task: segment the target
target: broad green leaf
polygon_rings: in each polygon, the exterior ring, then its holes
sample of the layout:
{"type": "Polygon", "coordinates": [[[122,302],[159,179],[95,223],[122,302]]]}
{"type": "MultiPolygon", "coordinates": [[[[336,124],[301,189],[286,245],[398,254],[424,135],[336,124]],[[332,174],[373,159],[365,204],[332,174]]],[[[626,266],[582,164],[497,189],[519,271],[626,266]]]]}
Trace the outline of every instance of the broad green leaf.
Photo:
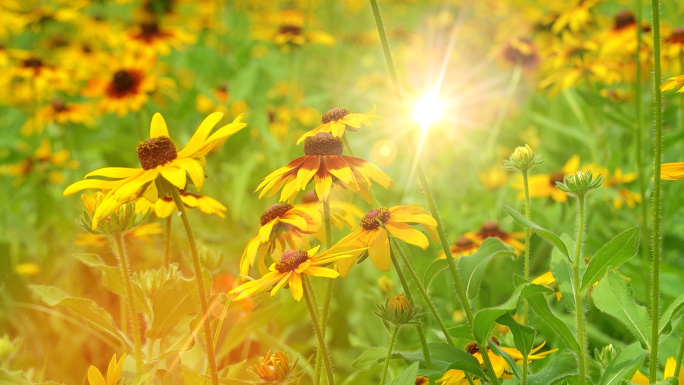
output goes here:
{"type": "Polygon", "coordinates": [[[535,374],[528,376],[528,385],[552,385],[570,377],[578,377],[578,365],[576,356],[568,351],[555,356],[542,370],[535,374]]]}
{"type": "Polygon", "coordinates": [[[659,324],[659,334],[664,335],[671,333],[672,329],[672,320],[676,318],[683,309],[684,311],[684,294],[682,294],[673,301],[668,307],[662,315],[659,324]]]}
{"type": "Polygon", "coordinates": [[[127,341],[115,326],[112,317],[108,312],[101,308],[92,300],[83,298],[71,297],[59,288],[52,286],[31,285],[30,288],[36,294],[47,304],[52,307],[61,305],[73,311],[85,319],[88,324],[95,329],[105,331],[125,344],[128,345],[127,341]]]}
{"type": "Polygon", "coordinates": [[[536,294],[540,295],[552,292],[552,290],[542,285],[528,284],[524,284],[517,287],[509,299],[503,304],[496,307],[482,309],[475,314],[473,325],[473,333],[476,341],[483,343],[487,340],[494,325],[499,317],[516,309],[520,300],[527,298],[536,294]]]}
{"type": "Polygon", "coordinates": [[[644,359],[648,354],[637,341],[618,353],[614,360],[610,362],[601,378],[600,377],[599,385],[618,385],[623,383],[623,380],[633,375],[644,359]]]}
{"type": "Polygon", "coordinates": [[[437,259],[429,265],[424,274],[423,284],[426,289],[428,289],[430,285],[436,276],[442,271],[448,268],[448,261],[445,259],[437,259]]]}
{"type": "Polygon", "coordinates": [[[511,315],[507,313],[497,319],[497,323],[508,326],[513,336],[516,349],[523,354],[527,354],[531,351],[536,332],[531,327],[517,323],[511,315]]]}
{"type": "Polygon", "coordinates": [[[528,304],[535,312],[539,316],[557,333],[569,348],[578,353],[580,352],[580,347],[575,337],[566,324],[557,317],[550,309],[545,297],[541,294],[538,294],[527,297],[528,304]]]}
{"type": "Polygon", "coordinates": [[[372,347],[363,352],[359,357],[352,362],[352,366],[357,369],[363,371],[368,370],[379,363],[384,361],[386,357],[388,348],[384,347],[376,346],[378,347],[372,347]]]}
{"type": "Polygon", "coordinates": [[[516,378],[520,378],[520,373],[517,367],[515,360],[507,353],[491,340],[488,340],[487,342],[490,349],[497,355],[503,358],[516,378]]]}
{"type": "MultiPolygon", "coordinates": [[[[575,303],[574,292],[575,294],[573,271],[572,264],[567,257],[566,259],[558,249],[554,248],[551,255],[550,268],[551,272],[562,295],[565,303],[568,309],[575,309],[575,303]]],[[[574,251],[574,243],[568,234],[562,234],[561,239],[569,250],[574,251]]]]}
{"type": "Polygon", "coordinates": [[[454,338],[461,339],[472,340],[473,337],[472,332],[470,326],[466,325],[460,325],[455,327],[449,328],[446,330],[448,331],[450,336],[454,338]]]}
{"type": "Polygon", "coordinates": [[[472,299],[476,297],[482,280],[484,276],[487,266],[493,257],[498,256],[507,256],[513,259],[518,258],[512,247],[505,245],[499,238],[491,237],[486,239],[479,247],[477,252],[469,256],[462,257],[457,259],[458,271],[465,289],[469,298],[472,299]]]}
{"type": "Polygon", "coordinates": [[[557,235],[550,231],[545,229],[538,225],[528,220],[520,213],[514,209],[506,205],[502,205],[505,212],[510,216],[517,222],[524,227],[530,228],[536,233],[559,249],[567,258],[571,258],[570,257],[568,250],[566,246],[557,235]]]}
{"type": "MultiPolygon", "coordinates": [[[[82,253],[83,254],[73,254],[74,257],[88,266],[100,269],[103,273],[103,282],[106,288],[126,300],[127,294],[124,281],[123,276],[119,267],[110,266],[106,265],[98,255],[82,253]]],[[[139,285],[132,282],[136,310],[150,316],[150,310],[148,306],[143,292],[139,285]]]]}
{"type": "Polygon", "coordinates": [[[131,385],[139,385],[143,384],[154,375],[156,371],[161,363],[161,361],[157,360],[151,360],[144,365],[136,374],[131,382],[131,385]]]}
{"type": "Polygon", "coordinates": [[[618,273],[613,271],[608,271],[605,278],[600,281],[598,285],[594,288],[592,295],[593,301],[597,308],[603,312],[615,318],[621,323],[648,349],[650,345],[649,341],[651,329],[649,316],[646,308],[636,303],[633,297],[631,286],[627,280],[618,273]]]}
{"type": "Polygon", "coordinates": [[[156,292],[152,301],[153,319],[150,328],[147,332],[147,337],[153,339],[161,338],[179,322],[189,315],[199,313],[199,297],[196,284],[193,279],[186,279],[177,274],[166,281],[156,292]]]}
{"type": "Polygon", "coordinates": [[[406,369],[399,374],[395,379],[390,382],[390,385],[415,385],[418,368],[418,363],[416,362],[411,365],[406,369]]]}
{"type": "Polygon", "coordinates": [[[0,369],[0,383],[8,385],[32,385],[32,383],[26,376],[23,371],[16,371],[12,372],[4,370],[5,369],[0,369]]]}
{"type": "MultiPolygon", "coordinates": [[[[452,349],[451,353],[446,357],[442,357],[439,359],[446,359],[450,361],[450,364],[443,372],[453,369],[461,370],[484,379],[484,373],[477,359],[470,354],[461,349],[459,349],[449,345],[452,349]]],[[[431,359],[434,352],[431,351],[431,359]]]]}
{"type": "Polygon", "coordinates": [[[191,326],[194,316],[189,315],[182,319],[178,322],[163,335],[160,341],[159,351],[161,357],[155,358],[158,360],[169,354],[174,352],[183,351],[191,349],[194,345],[195,340],[192,334],[191,326]]]}
{"type": "Polygon", "coordinates": [[[585,290],[590,286],[602,278],[609,267],[616,269],[623,263],[636,254],[638,249],[640,237],[640,231],[638,227],[634,227],[619,234],[601,248],[592,258],[582,278],[581,291],[585,290]]]}
{"type": "MultiPolygon", "coordinates": [[[[436,342],[432,343],[427,343],[430,354],[433,370],[441,375],[449,369],[456,369],[464,371],[480,377],[484,376],[479,363],[474,357],[463,350],[443,342],[436,342]]],[[[406,360],[410,364],[414,362],[419,362],[422,368],[425,364],[423,354],[421,349],[410,352],[399,352],[398,354],[406,360]]]]}

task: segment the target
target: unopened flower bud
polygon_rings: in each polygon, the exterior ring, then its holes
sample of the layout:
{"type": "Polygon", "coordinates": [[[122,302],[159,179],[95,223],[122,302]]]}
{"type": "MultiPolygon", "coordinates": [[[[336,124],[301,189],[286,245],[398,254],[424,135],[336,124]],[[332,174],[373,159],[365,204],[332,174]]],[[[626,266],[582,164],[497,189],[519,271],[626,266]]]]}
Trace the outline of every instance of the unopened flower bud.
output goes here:
{"type": "Polygon", "coordinates": [[[405,323],[410,320],[413,314],[413,310],[412,305],[408,298],[403,294],[398,294],[393,296],[388,299],[386,304],[385,311],[387,319],[391,320],[397,324],[401,324],[405,323]]]}
{"type": "Polygon", "coordinates": [[[557,183],[556,187],[562,191],[574,195],[584,195],[597,188],[603,183],[604,179],[601,175],[594,177],[590,171],[579,171],[573,174],[565,175],[563,183],[557,183]]]}
{"type": "Polygon", "coordinates": [[[503,169],[514,170],[529,170],[545,161],[538,155],[534,151],[527,143],[524,147],[520,146],[515,149],[513,153],[509,158],[510,159],[504,161],[503,169]]]}
{"type": "Polygon", "coordinates": [[[258,378],[268,383],[282,383],[289,379],[293,372],[296,362],[291,365],[287,356],[282,351],[277,351],[273,354],[269,351],[265,357],[259,357],[259,363],[252,366],[252,369],[258,378]]]}

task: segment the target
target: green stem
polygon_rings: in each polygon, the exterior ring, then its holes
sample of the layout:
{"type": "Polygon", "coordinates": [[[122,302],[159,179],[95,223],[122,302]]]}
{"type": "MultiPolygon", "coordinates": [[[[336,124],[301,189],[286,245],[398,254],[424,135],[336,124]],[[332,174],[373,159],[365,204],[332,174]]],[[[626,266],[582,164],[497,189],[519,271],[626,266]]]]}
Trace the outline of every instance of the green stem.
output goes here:
{"type": "Polygon", "coordinates": [[[524,356],[523,354],[523,359],[522,370],[523,368],[522,374],[521,385],[526,385],[527,383],[528,369],[528,356],[526,353],[524,356]]]}
{"type": "Polygon", "coordinates": [[[676,359],[676,363],[674,375],[675,378],[679,379],[680,369],[681,369],[682,361],[684,354],[684,336],[683,334],[680,344],[678,352],[676,359]]]}
{"type": "MultiPolygon", "coordinates": [[[[409,121],[404,102],[398,78],[382,18],[377,0],[370,0],[370,4],[374,15],[378,32],[395,94],[402,118],[402,124],[409,149],[416,167],[420,183],[427,203],[432,216],[438,224],[437,229],[441,245],[444,251],[457,294],[465,312],[468,323],[472,330],[474,316],[471,308],[462,282],[459,276],[455,262],[450,256],[449,243],[431,190],[421,162],[418,156],[417,147],[415,140],[407,125],[409,121]]],[[[493,370],[488,372],[494,385],[498,385],[498,380],[493,370]]],[[[482,358],[491,368],[491,363],[486,353],[482,358]]],[[[486,351],[486,346],[479,346],[481,351],[486,351]]]]}
{"type": "Polygon", "coordinates": [[[213,385],[219,385],[217,369],[215,360],[211,330],[206,293],[202,276],[202,270],[196,244],[185,206],[182,201],[178,189],[172,186],[168,189],[172,192],[172,197],[178,209],[179,209],[190,247],[192,257],[195,279],[198,289],[200,301],[202,316],[204,323],[203,327],[204,331],[208,362],[213,385]]]}
{"type": "Polygon", "coordinates": [[[318,339],[319,345],[325,366],[328,379],[328,384],[334,384],[334,379],[325,341],[316,312],[316,308],[312,300],[313,291],[310,283],[308,277],[302,275],[303,287],[303,294],[307,304],[312,321],[313,326],[318,339]]]}
{"type": "Polygon", "coordinates": [[[165,221],[165,228],[166,232],[165,237],[164,262],[165,269],[168,271],[170,263],[170,255],[171,235],[171,231],[172,215],[169,215],[165,221]]]}
{"type": "Polygon", "coordinates": [[[580,279],[579,268],[581,260],[582,241],[584,229],[584,218],[585,196],[580,194],[577,198],[578,202],[578,225],[577,236],[573,266],[573,272],[576,320],[577,334],[577,338],[580,345],[580,353],[578,358],[579,364],[579,384],[582,385],[586,384],[586,357],[587,351],[585,338],[584,334],[583,315],[582,303],[580,289],[580,279]]]}
{"type": "Polygon", "coordinates": [[[400,329],[400,326],[395,326],[392,332],[386,357],[383,368],[381,380],[380,385],[385,385],[386,377],[393,348],[396,337],[400,329]]]}
{"type": "MultiPolygon", "coordinates": [[[[325,284],[325,295],[320,316],[322,321],[321,328],[324,338],[326,334],[329,310],[329,306],[331,299],[333,288],[333,280],[328,280],[325,284]]],[[[325,236],[326,238],[326,248],[329,249],[332,247],[332,232],[329,201],[324,201],[323,204],[325,236]]],[[[316,367],[320,369],[321,359],[321,350],[319,346],[316,358],[316,367]]],[[[321,374],[321,369],[316,372],[319,377],[321,374]]],[[[314,379],[316,383],[320,381],[320,377],[314,379]]]]}
{"type": "Polygon", "coordinates": [[[658,364],[659,318],[659,291],[661,244],[661,216],[662,212],[661,201],[661,189],[662,185],[661,174],[663,131],[662,102],[660,89],[661,77],[660,36],[660,13],[659,0],[652,0],[652,11],[653,15],[652,26],[653,33],[654,75],[653,85],[654,89],[655,127],[654,170],[653,204],[652,215],[653,230],[651,235],[652,239],[652,266],[651,271],[652,275],[651,284],[651,349],[649,359],[649,381],[655,384],[658,364]]]}
{"type": "Polygon", "coordinates": [[[136,371],[139,371],[143,365],[141,340],[140,335],[140,329],[138,321],[138,314],[135,307],[135,302],[128,264],[128,262],[123,243],[123,234],[112,235],[115,241],[120,262],[122,274],[126,289],[126,294],[132,330],[131,331],[134,340],[135,352],[136,371]]]}
{"type": "MultiPolygon", "coordinates": [[[[525,203],[525,217],[529,222],[531,219],[531,213],[529,192],[528,173],[529,169],[525,168],[521,170],[523,179],[525,203]]],[[[529,227],[525,227],[525,248],[524,271],[524,277],[527,282],[529,280],[530,262],[530,243],[531,231],[529,227]]],[[[524,302],[523,325],[527,325],[529,321],[529,304],[526,299],[524,302]]],[[[523,366],[526,367],[525,363],[523,366]]]]}

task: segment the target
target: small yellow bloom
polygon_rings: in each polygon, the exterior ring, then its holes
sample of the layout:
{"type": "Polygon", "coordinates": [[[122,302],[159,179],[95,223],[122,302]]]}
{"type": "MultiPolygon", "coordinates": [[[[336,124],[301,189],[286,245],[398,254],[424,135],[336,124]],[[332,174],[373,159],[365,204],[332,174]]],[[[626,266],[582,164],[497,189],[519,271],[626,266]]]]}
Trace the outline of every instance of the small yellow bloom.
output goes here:
{"type": "Polygon", "coordinates": [[[378,286],[382,293],[386,295],[390,293],[392,290],[393,286],[393,282],[387,275],[383,274],[378,278],[377,282],[378,286]]]}
{"type": "Polygon", "coordinates": [[[110,362],[107,370],[107,374],[106,381],[99,369],[93,366],[90,366],[87,373],[87,377],[90,385],[117,385],[121,378],[121,372],[123,364],[126,354],[124,353],[118,361],[115,353],[110,362]]]}
{"type": "Polygon", "coordinates": [[[486,189],[491,190],[496,190],[502,187],[506,184],[508,178],[508,174],[499,166],[494,166],[494,167],[478,172],[478,178],[480,182],[486,189]]]}
{"type": "MultiPolygon", "coordinates": [[[[224,212],[228,209],[224,205],[211,197],[192,194],[186,191],[180,191],[180,197],[184,204],[188,208],[197,208],[202,212],[208,215],[216,215],[221,218],[225,218],[224,212]]],[[[136,213],[144,212],[148,210],[152,210],[158,218],[167,218],[173,213],[179,211],[172,199],[168,197],[160,198],[154,204],[143,197],[136,199],[136,213]]]]}
{"type": "Polygon", "coordinates": [[[41,270],[39,265],[35,263],[21,263],[15,266],[15,272],[20,275],[22,275],[28,277],[34,276],[40,273],[40,269],[41,270]]]}
{"type": "Polygon", "coordinates": [[[351,113],[345,108],[335,108],[328,111],[322,116],[320,125],[314,129],[307,132],[298,139],[297,144],[299,144],[307,138],[314,136],[320,132],[325,132],[337,137],[343,137],[346,129],[353,132],[360,130],[363,125],[368,126],[373,126],[371,118],[381,118],[375,112],[375,106],[368,113],[351,113]]]}

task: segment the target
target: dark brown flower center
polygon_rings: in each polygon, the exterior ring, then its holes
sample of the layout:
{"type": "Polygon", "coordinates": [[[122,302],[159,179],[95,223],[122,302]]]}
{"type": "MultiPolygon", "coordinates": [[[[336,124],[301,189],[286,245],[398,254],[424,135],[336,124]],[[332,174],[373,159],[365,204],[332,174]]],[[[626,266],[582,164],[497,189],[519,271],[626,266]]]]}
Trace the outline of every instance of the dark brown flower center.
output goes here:
{"type": "Polygon", "coordinates": [[[363,229],[368,230],[372,230],[377,229],[380,225],[379,220],[383,224],[387,223],[390,218],[390,213],[388,208],[382,207],[376,209],[370,210],[361,220],[360,225],[363,229]]]}
{"type": "Polygon", "coordinates": [[[344,147],[342,138],[335,137],[328,133],[319,133],[314,136],[306,138],[304,145],[304,151],[305,155],[341,155],[344,147]]]}
{"type": "Polygon", "coordinates": [[[427,377],[421,376],[417,376],[415,381],[414,385],[425,385],[429,383],[429,379],[427,377]]]}
{"type": "Polygon", "coordinates": [[[302,196],[301,200],[303,204],[314,203],[318,203],[319,199],[315,194],[314,190],[311,190],[302,196]]]}
{"type": "Polygon", "coordinates": [[[465,351],[472,355],[478,352],[479,352],[479,348],[476,342],[472,341],[473,342],[469,342],[465,347],[465,351]]]}
{"type": "Polygon", "coordinates": [[[684,44],[684,29],[683,27],[679,27],[674,29],[670,35],[665,41],[669,43],[680,44],[684,44]]]}
{"type": "Polygon", "coordinates": [[[636,24],[636,20],[632,12],[626,10],[622,10],[615,15],[614,20],[614,30],[620,30],[634,24],[636,24]]]}
{"type": "Polygon", "coordinates": [[[528,67],[533,66],[538,62],[538,57],[531,42],[525,39],[521,44],[525,44],[529,46],[530,50],[529,52],[523,52],[517,47],[511,44],[507,45],[504,50],[504,57],[512,63],[521,65],[524,67],[528,67]]]}
{"type": "Polygon", "coordinates": [[[84,44],[82,47],[82,52],[88,54],[92,53],[93,52],[92,47],[88,44],[84,44]]]}
{"type": "Polygon", "coordinates": [[[291,250],[284,253],[282,256],[281,260],[276,263],[275,268],[279,273],[286,273],[294,270],[302,263],[306,262],[309,258],[307,251],[297,251],[291,250]]]}
{"type": "Polygon", "coordinates": [[[564,180],[565,174],[562,172],[556,172],[550,175],[550,185],[554,187],[556,187],[556,183],[565,181],[564,180]]]}
{"type": "Polygon", "coordinates": [[[261,226],[263,226],[274,219],[282,216],[293,207],[288,204],[274,204],[267,209],[262,215],[260,219],[261,226]]]}
{"type": "Polygon", "coordinates": [[[284,25],[280,27],[280,34],[285,34],[300,35],[301,33],[301,27],[290,25],[284,25]]]}
{"type": "Polygon", "coordinates": [[[473,241],[470,239],[464,236],[462,236],[456,241],[455,245],[459,247],[464,247],[468,246],[473,245],[473,241]]]}
{"type": "Polygon", "coordinates": [[[144,22],[140,24],[142,35],[148,37],[157,35],[159,32],[159,27],[157,23],[153,21],[151,22],[144,22]]]}
{"type": "Polygon", "coordinates": [[[321,119],[321,123],[324,124],[337,120],[342,119],[342,118],[350,113],[346,108],[333,108],[325,113],[322,117],[321,119]]]}
{"type": "Polygon", "coordinates": [[[167,163],[177,158],[177,154],[175,146],[169,137],[165,136],[160,136],[155,138],[151,138],[141,143],[137,146],[137,151],[139,160],[143,169],[148,170],[167,163]]]}
{"type": "Polygon", "coordinates": [[[51,105],[54,111],[58,113],[64,112],[64,111],[68,110],[68,108],[64,102],[60,99],[56,99],[51,102],[51,105]]]}
{"type": "Polygon", "coordinates": [[[479,233],[480,238],[484,239],[492,237],[496,237],[504,240],[507,236],[507,234],[501,230],[496,222],[492,221],[488,221],[483,224],[479,233]]]}
{"type": "Polygon", "coordinates": [[[122,93],[128,91],[133,88],[136,82],[136,78],[131,72],[124,70],[118,70],[113,76],[113,84],[112,82],[114,88],[117,92],[122,93]]]}
{"type": "Polygon", "coordinates": [[[41,59],[35,57],[31,57],[23,61],[23,66],[27,68],[39,68],[43,66],[41,59]]]}

